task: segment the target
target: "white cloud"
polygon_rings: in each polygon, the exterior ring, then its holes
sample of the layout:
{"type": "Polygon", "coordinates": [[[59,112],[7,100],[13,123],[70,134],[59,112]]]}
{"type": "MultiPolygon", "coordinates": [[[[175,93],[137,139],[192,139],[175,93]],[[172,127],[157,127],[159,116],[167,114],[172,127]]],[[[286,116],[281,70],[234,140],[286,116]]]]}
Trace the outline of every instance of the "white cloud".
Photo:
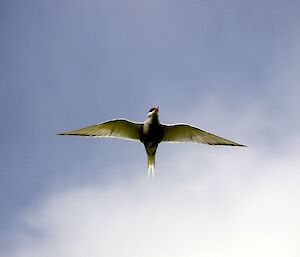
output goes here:
{"type": "MultiPolygon", "coordinates": [[[[173,155],[161,159],[157,169],[159,173],[155,181],[147,180],[145,172],[141,172],[141,177],[128,183],[116,182],[104,188],[100,188],[95,182],[51,193],[42,202],[31,208],[22,216],[22,226],[17,233],[18,239],[14,241],[14,251],[8,255],[12,257],[59,256],[67,257],[86,256],[145,256],[217,256],[243,257],[250,256],[299,256],[300,224],[299,220],[300,210],[299,203],[300,190],[299,186],[300,176],[298,169],[300,162],[298,157],[300,140],[296,140],[294,145],[276,154],[265,154],[254,149],[220,148],[207,148],[199,150],[191,146],[173,155]],[[170,159],[177,160],[171,163],[170,159]]],[[[162,149],[162,157],[168,148],[162,149]]]]}

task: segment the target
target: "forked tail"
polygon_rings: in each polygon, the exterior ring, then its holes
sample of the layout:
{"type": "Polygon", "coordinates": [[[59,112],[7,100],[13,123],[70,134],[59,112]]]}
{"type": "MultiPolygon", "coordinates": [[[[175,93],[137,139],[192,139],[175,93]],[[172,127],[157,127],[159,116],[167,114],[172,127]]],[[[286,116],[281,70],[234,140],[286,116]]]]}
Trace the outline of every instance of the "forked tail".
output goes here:
{"type": "Polygon", "coordinates": [[[150,173],[152,173],[152,177],[154,180],[154,176],[155,160],[155,154],[151,155],[148,155],[148,178],[150,175],[150,173]]]}

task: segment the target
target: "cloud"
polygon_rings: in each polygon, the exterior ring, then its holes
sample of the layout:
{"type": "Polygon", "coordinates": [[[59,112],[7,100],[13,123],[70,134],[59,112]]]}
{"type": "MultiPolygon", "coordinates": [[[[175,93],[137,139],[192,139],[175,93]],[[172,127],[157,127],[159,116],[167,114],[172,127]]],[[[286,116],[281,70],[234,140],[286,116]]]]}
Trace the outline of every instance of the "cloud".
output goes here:
{"type": "MultiPolygon", "coordinates": [[[[300,227],[299,219],[300,209],[298,202],[300,191],[299,185],[300,177],[298,170],[300,163],[298,156],[300,137],[293,144],[280,152],[267,154],[252,148],[245,149],[237,148],[207,148],[199,151],[194,145],[172,152],[172,156],[164,157],[169,147],[164,147],[159,165],[157,179],[153,181],[146,179],[146,171],[140,177],[129,182],[114,181],[105,187],[100,187],[96,181],[52,192],[22,214],[20,221],[21,226],[17,232],[13,250],[6,255],[10,257],[61,256],[132,256],[232,256],[299,256],[300,248],[298,243],[300,227]]],[[[130,163],[125,170],[136,167],[130,163]]]]}
{"type": "MultiPolygon", "coordinates": [[[[101,173],[114,175],[103,182],[103,177],[90,177],[84,182],[57,188],[41,197],[39,201],[20,214],[19,225],[11,241],[11,251],[2,251],[1,256],[16,257],[61,256],[65,257],[88,256],[146,256],[212,256],[236,257],[259,256],[299,256],[300,250],[298,243],[300,227],[299,219],[300,211],[298,200],[300,195],[299,152],[300,135],[290,136],[272,151],[272,146],[266,147],[271,141],[263,132],[269,128],[270,119],[265,111],[265,106],[258,101],[237,110],[215,97],[204,96],[185,113],[177,109],[170,113],[171,120],[184,118],[197,126],[199,115],[204,129],[215,128],[214,132],[243,143],[249,144],[249,148],[217,147],[182,144],[162,144],[158,150],[156,173],[156,180],[148,180],[146,176],[146,165],[140,166],[140,160],[132,163],[115,164],[109,168],[105,167],[101,173]],[[121,173],[129,173],[129,179],[125,179],[121,173]],[[115,178],[120,173],[119,180],[115,178]],[[140,174],[135,177],[131,174],[140,174]]],[[[99,163],[98,167],[102,167],[97,156],[90,161],[99,163]]]]}

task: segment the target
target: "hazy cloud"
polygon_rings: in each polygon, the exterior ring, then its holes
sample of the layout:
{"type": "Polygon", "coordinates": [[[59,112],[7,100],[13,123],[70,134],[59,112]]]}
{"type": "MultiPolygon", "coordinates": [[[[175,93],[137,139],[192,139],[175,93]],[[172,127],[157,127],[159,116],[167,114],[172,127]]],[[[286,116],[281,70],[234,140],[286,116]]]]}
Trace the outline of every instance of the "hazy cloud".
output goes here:
{"type": "MultiPolygon", "coordinates": [[[[138,163],[125,163],[121,166],[117,163],[113,169],[140,175],[129,180],[114,179],[108,182],[103,186],[98,179],[88,181],[75,186],[55,188],[22,214],[19,221],[20,227],[15,233],[14,249],[6,255],[10,257],[59,256],[144,256],[243,256],[299,256],[300,248],[298,244],[300,227],[299,219],[300,209],[298,202],[300,191],[298,184],[300,177],[298,170],[300,162],[298,157],[300,138],[295,136],[292,144],[282,146],[280,150],[272,151],[252,142],[249,148],[218,147],[170,144],[162,145],[158,153],[157,174],[156,181],[146,179],[146,167],[140,167],[138,163]]],[[[240,119],[240,124],[234,133],[238,136],[250,131],[256,133],[260,128],[256,126],[261,118],[259,116],[247,127],[247,119],[240,119]]],[[[223,117],[224,131],[229,131],[229,122],[223,117]]],[[[107,173],[115,171],[102,170],[107,173]]],[[[212,120],[206,116],[207,121],[212,120]]]]}

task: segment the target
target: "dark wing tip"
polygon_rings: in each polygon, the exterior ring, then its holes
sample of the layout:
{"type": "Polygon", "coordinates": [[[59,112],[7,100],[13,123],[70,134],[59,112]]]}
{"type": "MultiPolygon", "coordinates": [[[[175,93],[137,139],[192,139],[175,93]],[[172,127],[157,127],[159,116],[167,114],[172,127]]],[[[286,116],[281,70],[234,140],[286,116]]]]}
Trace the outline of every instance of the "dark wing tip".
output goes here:
{"type": "Polygon", "coordinates": [[[240,143],[235,143],[234,146],[243,147],[249,147],[247,145],[239,144],[240,143]]]}
{"type": "Polygon", "coordinates": [[[227,146],[231,146],[244,147],[248,147],[248,146],[240,144],[234,143],[206,143],[209,145],[216,145],[227,146]]]}
{"type": "Polygon", "coordinates": [[[94,137],[92,135],[88,135],[76,133],[58,133],[55,135],[66,136],[79,136],[90,137],[94,137]]]}
{"type": "Polygon", "coordinates": [[[75,135],[73,134],[67,133],[61,132],[63,133],[58,133],[55,135],[66,136],[67,134],[67,136],[71,135],[75,135]]]}
{"type": "Polygon", "coordinates": [[[230,144],[230,146],[234,146],[243,147],[248,147],[248,146],[240,144],[230,144]]]}

